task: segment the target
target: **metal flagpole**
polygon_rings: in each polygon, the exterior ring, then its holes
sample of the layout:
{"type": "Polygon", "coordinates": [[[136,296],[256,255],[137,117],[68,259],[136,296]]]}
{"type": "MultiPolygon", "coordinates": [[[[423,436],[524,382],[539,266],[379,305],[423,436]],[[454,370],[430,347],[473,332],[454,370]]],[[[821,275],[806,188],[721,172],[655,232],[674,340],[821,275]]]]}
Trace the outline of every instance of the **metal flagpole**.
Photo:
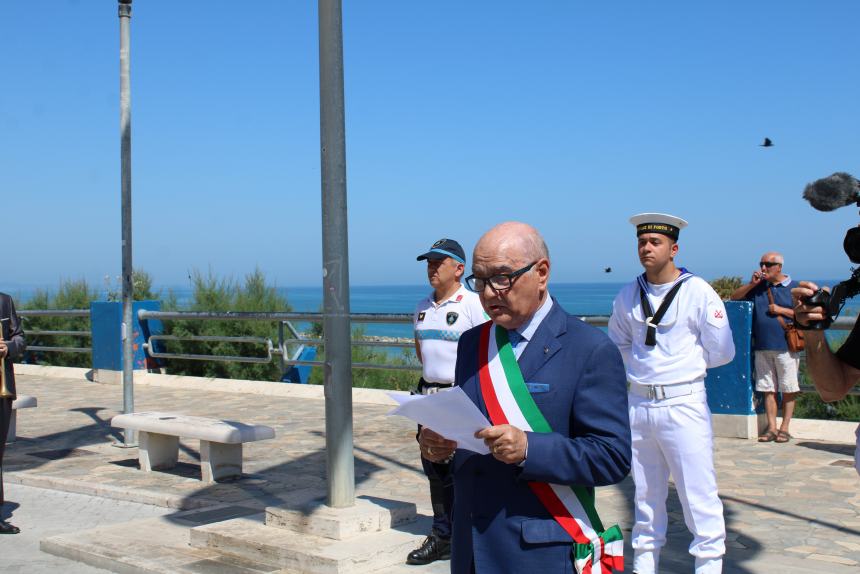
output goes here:
{"type": "Polygon", "coordinates": [[[327,503],[332,508],[354,506],[354,473],[351,350],[350,339],[347,213],[342,26],[341,0],[318,0],[319,18],[321,171],[324,311],[324,338],[326,362],[325,393],[327,469],[328,484],[327,503]]]}
{"type": "MultiPolygon", "coordinates": [[[[120,121],[121,143],[121,165],[122,273],[122,300],[123,304],[122,323],[122,351],[123,413],[134,413],[133,373],[133,334],[132,311],[133,307],[132,256],[131,157],[130,74],[130,24],[132,0],[119,0],[118,9],[120,25],[120,121]]],[[[135,440],[134,431],[126,429],[124,433],[124,447],[133,446],[135,440]]]]}

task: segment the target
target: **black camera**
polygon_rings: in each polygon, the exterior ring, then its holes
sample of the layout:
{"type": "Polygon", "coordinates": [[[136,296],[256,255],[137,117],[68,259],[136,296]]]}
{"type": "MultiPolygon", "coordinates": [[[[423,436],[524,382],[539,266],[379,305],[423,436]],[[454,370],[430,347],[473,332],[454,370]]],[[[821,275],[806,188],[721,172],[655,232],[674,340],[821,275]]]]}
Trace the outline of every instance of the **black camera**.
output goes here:
{"type": "Polygon", "coordinates": [[[825,311],[825,319],[811,322],[806,326],[798,324],[797,328],[812,330],[821,330],[829,328],[833,321],[839,314],[847,299],[860,294],[860,267],[852,270],[851,278],[836,285],[831,292],[819,289],[813,295],[803,299],[803,304],[823,307],[825,311]]]}
{"type": "MultiPolygon", "coordinates": [[[[818,211],[831,211],[854,203],[860,208],[860,181],[845,172],[837,172],[826,178],[820,179],[806,186],[803,196],[818,211]]],[[[807,327],[797,324],[798,328],[820,330],[828,328],[840,312],[846,300],[860,294],[860,267],[852,269],[851,277],[835,286],[830,293],[821,289],[803,300],[804,304],[823,307],[825,311],[825,320],[811,322],[807,327]]],[[[853,263],[860,265],[860,226],[848,229],[843,242],[844,251],[853,263]]]]}

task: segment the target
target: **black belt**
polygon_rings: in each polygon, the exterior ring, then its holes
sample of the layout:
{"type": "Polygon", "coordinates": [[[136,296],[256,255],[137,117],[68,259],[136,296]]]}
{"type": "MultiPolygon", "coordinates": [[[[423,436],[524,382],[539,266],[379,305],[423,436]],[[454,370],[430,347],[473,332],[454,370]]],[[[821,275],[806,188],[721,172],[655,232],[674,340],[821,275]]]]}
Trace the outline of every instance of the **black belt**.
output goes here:
{"type": "Polygon", "coordinates": [[[436,393],[440,390],[446,389],[452,387],[455,383],[441,383],[429,382],[425,381],[422,376],[419,380],[416,394],[420,394],[425,395],[436,393]]]}

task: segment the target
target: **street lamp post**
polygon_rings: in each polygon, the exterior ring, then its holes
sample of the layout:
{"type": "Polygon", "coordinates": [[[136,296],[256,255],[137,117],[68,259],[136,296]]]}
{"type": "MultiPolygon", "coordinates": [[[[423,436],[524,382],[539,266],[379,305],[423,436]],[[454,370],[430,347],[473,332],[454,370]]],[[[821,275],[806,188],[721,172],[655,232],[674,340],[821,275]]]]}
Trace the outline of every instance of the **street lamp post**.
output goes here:
{"type": "Polygon", "coordinates": [[[318,0],[319,17],[321,172],[324,313],[324,332],[326,361],[325,392],[327,471],[327,504],[334,508],[354,506],[354,467],[353,444],[352,379],[351,360],[347,215],[342,26],[341,0],[318,0]]]}
{"type": "MultiPolygon", "coordinates": [[[[134,413],[133,373],[133,324],[132,320],[133,298],[132,234],[131,179],[131,124],[130,101],[130,24],[132,0],[118,0],[118,12],[120,24],[120,125],[121,147],[121,193],[122,279],[122,302],[123,306],[121,335],[122,339],[122,351],[123,413],[134,413]]],[[[134,431],[126,429],[124,433],[124,446],[131,446],[135,443],[134,431]]]]}

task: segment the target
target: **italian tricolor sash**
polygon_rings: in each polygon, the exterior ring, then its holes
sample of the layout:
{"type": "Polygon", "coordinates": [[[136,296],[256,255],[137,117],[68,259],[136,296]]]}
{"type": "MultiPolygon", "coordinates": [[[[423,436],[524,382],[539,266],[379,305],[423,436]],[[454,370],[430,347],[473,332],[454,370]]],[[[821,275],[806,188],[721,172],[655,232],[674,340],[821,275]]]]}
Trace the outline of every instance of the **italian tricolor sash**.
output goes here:
{"type": "MultiPolygon", "coordinates": [[[[583,487],[532,481],[528,484],[545,508],[573,539],[573,553],[576,570],[581,574],[611,574],[614,570],[623,571],[623,540],[621,531],[616,524],[605,531],[595,509],[593,491],[583,487]]],[[[510,424],[525,431],[541,433],[553,431],[528,391],[505,329],[488,322],[482,327],[479,350],[479,378],[481,391],[492,425],[510,424]]]]}

